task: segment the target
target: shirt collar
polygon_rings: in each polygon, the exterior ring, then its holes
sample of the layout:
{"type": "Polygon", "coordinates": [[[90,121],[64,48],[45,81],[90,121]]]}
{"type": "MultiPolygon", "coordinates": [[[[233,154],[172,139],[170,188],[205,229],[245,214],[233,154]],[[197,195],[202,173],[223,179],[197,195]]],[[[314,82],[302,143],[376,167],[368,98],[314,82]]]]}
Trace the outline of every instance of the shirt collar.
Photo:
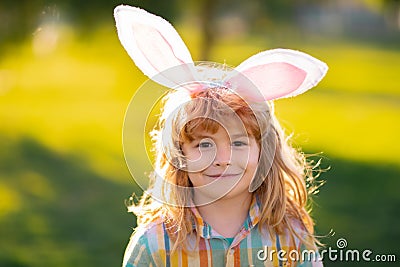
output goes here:
{"type": "MultiPolygon", "coordinates": [[[[201,216],[197,208],[193,205],[191,208],[193,215],[192,227],[193,231],[197,231],[201,237],[208,239],[214,237],[220,237],[220,235],[212,229],[210,225],[205,222],[201,216]]],[[[260,217],[260,204],[257,197],[253,193],[253,196],[248,213],[247,217],[243,224],[241,232],[246,231],[244,232],[249,232],[253,228],[254,228],[259,221],[260,217]]]]}

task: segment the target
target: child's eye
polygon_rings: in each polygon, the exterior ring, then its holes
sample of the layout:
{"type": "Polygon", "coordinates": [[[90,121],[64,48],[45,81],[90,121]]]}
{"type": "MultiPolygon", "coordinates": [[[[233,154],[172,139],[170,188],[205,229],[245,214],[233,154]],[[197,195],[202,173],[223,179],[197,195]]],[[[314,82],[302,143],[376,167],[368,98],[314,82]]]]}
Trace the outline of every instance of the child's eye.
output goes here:
{"type": "Polygon", "coordinates": [[[203,148],[209,148],[213,146],[214,145],[210,142],[200,142],[198,145],[198,147],[203,148]]]}
{"type": "Polygon", "coordinates": [[[238,147],[242,146],[246,146],[248,144],[242,141],[235,141],[231,144],[234,146],[238,147]]]}

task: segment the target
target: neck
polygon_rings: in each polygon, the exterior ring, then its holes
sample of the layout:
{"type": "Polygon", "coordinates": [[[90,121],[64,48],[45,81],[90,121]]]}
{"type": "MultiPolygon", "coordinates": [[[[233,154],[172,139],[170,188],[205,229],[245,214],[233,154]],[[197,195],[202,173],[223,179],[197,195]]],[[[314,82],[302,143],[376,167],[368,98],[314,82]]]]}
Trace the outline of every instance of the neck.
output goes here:
{"type": "MultiPolygon", "coordinates": [[[[246,194],[246,195],[233,198],[222,198],[209,204],[196,207],[203,219],[216,231],[221,235],[225,237],[234,237],[240,230],[244,222],[247,217],[251,202],[252,198],[252,194],[246,194]]],[[[196,204],[196,195],[194,200],[196,204]]]]}

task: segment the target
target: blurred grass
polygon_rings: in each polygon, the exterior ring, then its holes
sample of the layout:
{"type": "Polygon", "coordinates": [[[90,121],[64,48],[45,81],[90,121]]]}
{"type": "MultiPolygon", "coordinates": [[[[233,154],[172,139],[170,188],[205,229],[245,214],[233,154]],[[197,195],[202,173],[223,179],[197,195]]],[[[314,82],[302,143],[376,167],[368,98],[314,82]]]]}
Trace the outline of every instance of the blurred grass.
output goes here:
{"type": "Polygon", "coordinates": [[[82,266],[112,266],[119,265],[124,247],[123,241],[130,232],[129,226],[133,225],[133,219],[125,215],[122,197],[129,195],[129,187],[123,184],[112,182],[89,169],[84,158],[76,156],[58,154],[29,137],[21,137],[15,143],[3,135],[0,143],[3,150],[1,157],[1,191],[9,193],[1,196],[0,229],[0,234],[2,241],[0,245],[0,260],[1,266],[69,266],[73,265],[82,266]]]}
{"type": "Polygon", "coordinates": [[[392,165],[369,164],[335,158],[325,161],[325,166],[330,165],[331,169],[322,176],[328,182],[321,190],[320,194],[313,197],[314,207],[313,217],[316,221],[316,231],[321,237],[321,241],[325,244],[325,248],[337,249],[336,241],[340,238],[345,238],[348,244],[344,252],[357,249],[360,253],[367,249],[373,252],[370,258],[374,259],[376,254],[396,255],[396,262],[370,262],[362,261],[358,262],[330,261],[324,260],[324,266],[397,266],[400,253],[398,243],[400,235],[400,215],[400,209],[399,184],[400,170],[398,166],[392,165]]]}
{"type": "MultiPolygon", "coordinates": [[[[126,168],[122,153],[121,135],[124,112],[134,92],[146,79],[136,68],[120,45],[113,27],[106,27],[79,41],[67,28],[60,32],[58,44],[54,50],[35,54],[30,42],[8,47],[0,61],[0,225],[0,266],[114,266],[120,264],[124,248],[134,223],[134,218],[126,214],[123,202],[133,191],[138,191],[126,168]]],[[[317,88],[301,96],[276,102],[276,113],[289,133],[294,132],[294,143],[309,153],[324,152],[324,163],[333,169],[321,176],[328,182],[315,199],[314,216],[317,221],[317,231],[323,235],[334,229],[336,236],[323,241],[334,246],[336,238],[345,237],[353,248],[372,248],[383,253],[399,253],[398,242],[400,237],[399,226],[400,183],[399,130],[400,100],[399,91],[400,51],[359,43],[351,43],[341,40],[295,42],[249,37],[242,40],[221,40],[212,51],[212,60],[233,65],[262,50],[277,47],[289,47],[307,52],[328,63],[330,72],[317,88]]],[[[199,40],[190,28],[178,28],[197,60],[199,40]]],[[[146,155],[137,155],[137,167],[143,174],[141,167],[146,155]]]]}

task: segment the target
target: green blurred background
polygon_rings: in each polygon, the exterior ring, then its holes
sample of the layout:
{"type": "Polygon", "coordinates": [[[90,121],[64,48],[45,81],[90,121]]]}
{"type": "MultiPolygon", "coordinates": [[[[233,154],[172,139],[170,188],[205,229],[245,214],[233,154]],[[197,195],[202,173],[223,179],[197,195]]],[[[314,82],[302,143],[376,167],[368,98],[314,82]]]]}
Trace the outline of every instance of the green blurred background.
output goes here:
{"type": "MultiPolygon", "coordinates": [[[[112,12],[120,1],[36,0],[0,0],[0,266],[119,266],[136,218],[126,212],[124,201],[134,192],[141,194],[125,165],[122,148],[122,127],[125,110],[135,91],[146,79],[131,61],[117,39],[112,12]]],[[[335,249],[337,238],[346,238],[349,249],[370,249],[376,254],[396,254],[398,263],[378,263],[325,261],[325,266],[398,266],[400,259],[400,143],[400,0],[358,0],[336,1],[301,0],[297,1],[227,0],[184,1],[126,0],[124,4],[141,6],[172,21],[192,52],[194,60],[208,60],[235,65],[252,55],[263,50],[280,47],[304,51],[326,62],[330,68],[327,76],[316,89],[296,98],[276,101],[276,114],[289,133],[293,132],[294,144],[308,153],[322,157],[322,167],[331,169],[320,176],[326,183],[314,197],[313,214],[317,224],[316,228],[324,243],[335,249]]],[[[137,168],[143,173],[148,170],[140,169],[147,156],[137,154],[137,168]]]]}

